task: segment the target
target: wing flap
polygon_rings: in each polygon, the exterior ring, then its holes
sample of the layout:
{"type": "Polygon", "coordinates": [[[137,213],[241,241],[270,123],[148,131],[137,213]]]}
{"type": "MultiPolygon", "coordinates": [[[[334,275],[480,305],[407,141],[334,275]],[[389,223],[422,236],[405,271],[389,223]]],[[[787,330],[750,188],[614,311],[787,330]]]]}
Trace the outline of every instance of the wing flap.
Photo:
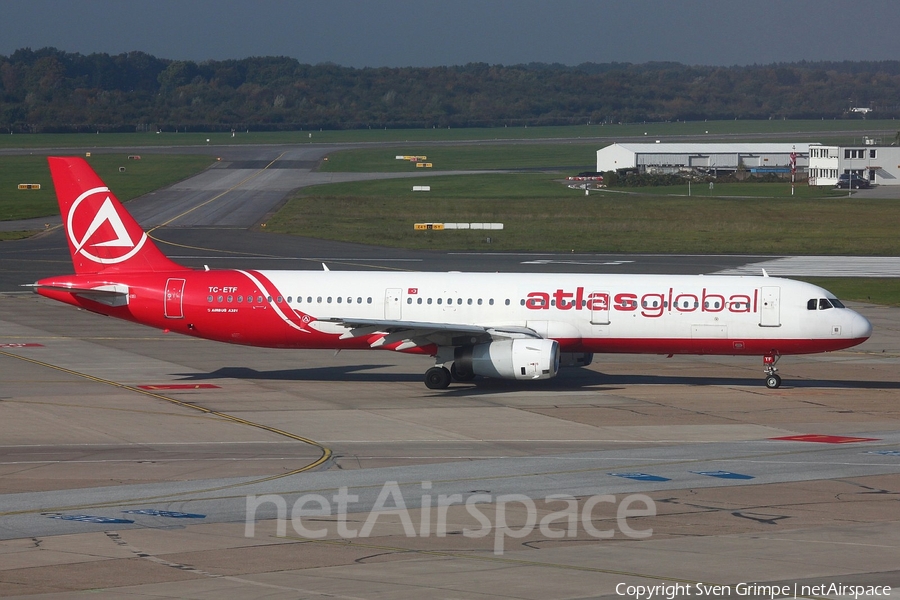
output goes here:
{"type": "Polygon", "coordinates": [[[343,318],[330,318],[318,320],[346,327],[348,331],[341,335],[341,339],[376,336],[370,343],[371,348],[388,347],[397,350],[402,350],[432,344],[440,346],[461,346],[488,342],[498,339],[521,338],[541,338],[533,329],[520,326],[486,326],[466,324],[389,320],[343,318]],[[391,346],[400,342],[396,347],[391,346]]]}

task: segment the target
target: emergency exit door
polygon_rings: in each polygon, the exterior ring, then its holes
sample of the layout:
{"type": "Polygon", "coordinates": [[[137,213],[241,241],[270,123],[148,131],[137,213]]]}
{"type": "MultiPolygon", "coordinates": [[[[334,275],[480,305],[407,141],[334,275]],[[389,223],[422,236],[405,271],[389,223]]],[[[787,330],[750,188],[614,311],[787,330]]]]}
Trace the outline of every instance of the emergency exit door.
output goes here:
{"type": "Polygon", "coordinates": [[[165,318],[176,319],[184,318],[183,311],[183,295],[185,283],[185,279],[175,278],[169,278],[166,283],[164,309],[165,318]]]}
{"type": "Polygon", "coordinates": [[[781,325],[780,320],[780,287],[774,286],[762,286],[761,291],[760,318],[760,326],[765,327],[778,327],[781,325]]]}

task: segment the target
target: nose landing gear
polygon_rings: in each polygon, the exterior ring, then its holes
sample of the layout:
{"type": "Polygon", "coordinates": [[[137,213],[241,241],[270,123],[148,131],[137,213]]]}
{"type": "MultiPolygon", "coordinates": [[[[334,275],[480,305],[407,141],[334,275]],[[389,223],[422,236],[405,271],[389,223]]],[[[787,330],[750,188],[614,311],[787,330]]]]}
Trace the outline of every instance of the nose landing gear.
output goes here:
{"type": "Polygon", "coordinates": [[[776,389],[780,387],[782,382],[781,378],[777,373],[777,369],[775,366],[781,355],[774,351],[769,354],[763,356],[764,367],[764,371],[766,375],[765,380],[766,387],[770,389],[776,389]]]}

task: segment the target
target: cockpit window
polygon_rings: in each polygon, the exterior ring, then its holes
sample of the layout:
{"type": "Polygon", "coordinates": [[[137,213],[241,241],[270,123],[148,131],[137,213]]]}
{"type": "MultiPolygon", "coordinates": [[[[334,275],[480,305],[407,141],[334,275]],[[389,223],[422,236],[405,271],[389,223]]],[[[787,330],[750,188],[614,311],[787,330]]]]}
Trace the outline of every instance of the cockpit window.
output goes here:
{"type": "Polygon", "coordinates": [[[808,300],[807,305],[807,310],[825,310],[833,308],[846,308],[837,298],[821,298],[817,299],[813,298],[808,300]]]}

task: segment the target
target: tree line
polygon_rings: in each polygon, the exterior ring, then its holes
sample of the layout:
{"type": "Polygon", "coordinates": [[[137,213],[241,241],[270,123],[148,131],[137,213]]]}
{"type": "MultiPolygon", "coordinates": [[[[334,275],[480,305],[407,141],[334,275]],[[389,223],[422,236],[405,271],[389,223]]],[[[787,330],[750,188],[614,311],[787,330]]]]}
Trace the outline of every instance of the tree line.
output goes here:
{"type": "Polygon", "coordinates": [[[348,68],[329,63],[309,65],[288,57],[254,57],[237,60],[195,62],[163,59],[141,52],[84,55],[51,48],[25,49],[0,57],[0,126],[12,132],[122,131],[184,130],[213,131],[233,129],[274,130],[377,128],[483,127],[719,119],[792,119],[847,118],[851,107],[872,108],[879,119],[900,116],[900,61],[804,62],[728,67],[683,65],[678,63],[588,63],[576,66],[537,63],[509,66],[474,63],[458,66],[418,68],[348,68]]]}

